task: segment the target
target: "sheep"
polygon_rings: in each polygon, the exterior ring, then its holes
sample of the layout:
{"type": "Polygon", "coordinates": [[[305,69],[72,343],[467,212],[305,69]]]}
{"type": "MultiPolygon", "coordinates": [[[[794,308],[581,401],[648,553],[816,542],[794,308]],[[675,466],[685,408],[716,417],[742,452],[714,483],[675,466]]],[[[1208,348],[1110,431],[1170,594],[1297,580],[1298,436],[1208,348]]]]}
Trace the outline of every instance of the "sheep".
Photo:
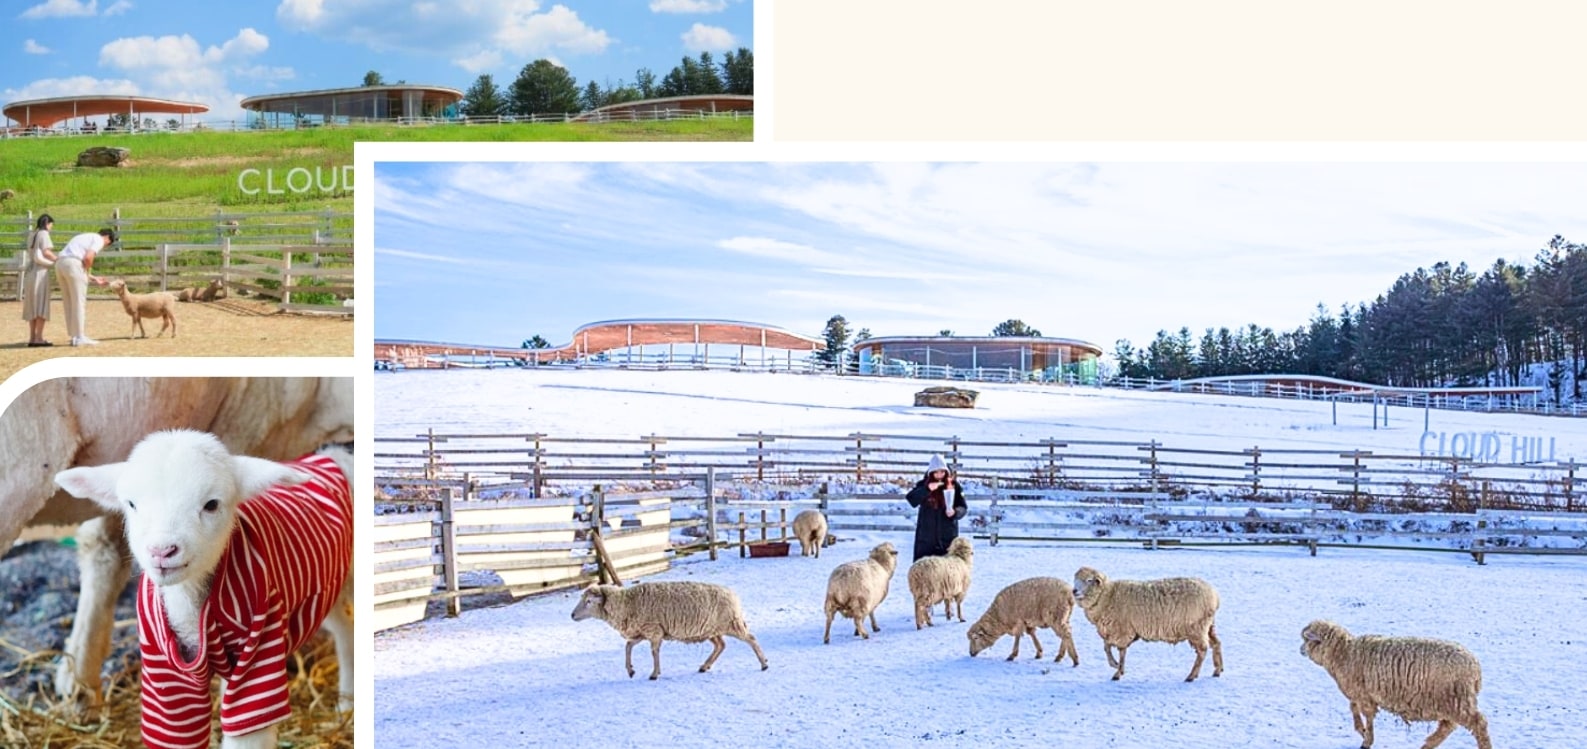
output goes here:
{"type": "Polygon", "coordinates": [[[1036,649],[1036,660],[1043,656],[1042,646],[1037,637],[1037,629],[1047,627],[1060,637],[1060,649],[1053,662],[1060,662],[1068,652],[1074,666],[1078,667],[1078,654],[1073,641],[1070,619],[1074,604],[1073,590],[1067,582],[1055,577],[1032,577],[1010,584],[997,593],[988,609],[968,630],[969,651],[972,658],[1005,635],[1014,635],[1013,649],[1006,660],[1013,661],[1018,657],[1021,636],[1028,633],[1036,649]]]}
{"type": "Polygon", "coordinates": [[[625,665],[630,678],[636,675],[631,656],[634,645],[643,640],[650,641],[653,665],[649,680],[657,680],[661,671],[660,648],[664,639],[696,644],[708,640],[713,644],[712,652],[698,670],[707,673],[725,648],[724,635],[729,635],[748,643],[756,654],[763,671],[768,668],[768,662],[755,637],[748,629],[737,594],[724,586],[699,582],[652,582],[624,588],[613,585],[596,585],[586,589],[572,613],[572,620],[579,621],[594,617],[605,621],[626,638],[625,665]]]}
{"type": "Polygon", "coordinates": [[[868,615],[873,631],[880,631],[874,612],[885,599],[897,564],[897,549],[889,542],[884,542],[872,549],[867,559],[847,562],[839,565],[830,574],[824,605],[826,621],[823,643],[830,643],[830,631],[834,615],[840,612],[854,621],[855,634],[864,639],[870,639],[862,624],[868,615]]]}
{"type": "Polygon", "coordinates": [[[16,194],[13,189],[0,189],[0,203],[3,203],[14,198],[16,194]]]}
{"type": "Polygon", "coordinates": [[[794,534],[801,546],[801,556],[813,556],[819,559],[821,547],[826,543],[828,535],[828,524],[823,514],[819,510],[811,509],[800,512],[795,518],[793,525],[794,534]]]}
{"type": "Polygon", "coordinates": [[[143,741],[153,747],[207,747],[211,721],[192,719],[212,710],[211,679],[221,678],[220,715],[223,749],[275,747],[279,723],[290,718],[287,660],[322,627],[333,635],[339,668],[339,710],[350,711],[353,704],[351,451],[335,445],[288,463],[230,454],[215,435],[190,429],[158,431],[140,440],[124,462],[59,471],[54,481],[65,490],[122,515],[129,546],[143,571],[138,589],[143,741]]]}
{"type": "Polygon", "coordinates": [[[177,295],[170,292],[154,292],[143,294],[134,294],[127,291],[125,281],[121,279],[113,279],[108,286],[118,294],[124,309],[132,317],[134,331],[146,339],[147,335],[142,324],[142,318],[162,318],[162,326],[157,336],[162,335],[169,326],[173,338],[177,336],[176,323],[174,311],[177,295]]]}
{"type": "Polygon", "coordinates": [[[960,536],[951,541],[946,556],[928,556],[915,561],[910,567],[907,578],[909,587],[914,599],[915,623],[918,630],[925,626],[932,626],[931,607],[939,602],[943,603],[945,620],[951,621],[956,607],[959,622],[964,622],[962,602],[970,586],[974,552],[968,539],[960,536]]]}
{"type": "Polygon", "coordinates": [[[227,297],[227,290],[223,280],[218,279],[211,279],[207,285],[196,292],[196,301],[209,302],[227,297]]]}
{"type": "Polygon", "coordinates": [[[272,459],[290,459],[310,451],[320,443],[352,439],[353,397],[352,378],[135,378],[91,377],[49,379],[22,392],[8,405],[0,425],[0,489],[0,549],[9,548],[25,526],[76,525],[81,583],[77,606],[56,672],[55,692],[64,701],[82,698],[91,709],[101,704],[101,671],[109,648],[115,600],[131,574],[131,558],[118,514],[109,513],[93,502],[75,498],[57,486],[53,475],[64,467],[98,465],[123,459],[144,435],[157,430],[184,427],[215,433],[231,451],[272,459]]]}
{"type": "Polygon", "coordinates": [[[1485,717],[1476,705],[1481,685],[1481,666],[1473,654],[1455,642],[1416,637],[1352,636],[1345,628],[1333,622],[1318,620],[1303,627],[1301,653],[1327,671],[1349,702],[1355,729],[1363,738],[1362,749],[1370,749],[1374,740],[1374,724],[1377,710],[1381,708],[1407,721],[1437,721],[1437,728],[1424,742],[1423,749],[1435,749],[1460,725],[1472,733],[1479,749],[1492,749],[1485,717]]]}
{"type": "Polygon", "coordinates": [[[194,286],[181,289],[175,293],[178,302],[193,302],[198,301],[200,296],[206,287],[198,286],[194,286]]]}
{"type": "Polygon", "coordinates": [[[1221,642],[1216,633],[1214,620],[1220,599],[1211,584],[1197,578],[1168,578],[1153,580],[1109,580],[1102,572],[1083,566],[1075,575],[1074,596],[1103,641],[1109,665],[1116,668],[1112,680],[1120,680],[1124,674],[1126,650],[1136,640],[1174,644],[1188,641],[1196,652],[1196,659],[1186,681],[1195,681],[1210,645],[1213,654],[1214,677],[1220,676],[1223,670],[1221,642]],[[1116,661],[1112,649],[1119,651],[1116,661]]]}

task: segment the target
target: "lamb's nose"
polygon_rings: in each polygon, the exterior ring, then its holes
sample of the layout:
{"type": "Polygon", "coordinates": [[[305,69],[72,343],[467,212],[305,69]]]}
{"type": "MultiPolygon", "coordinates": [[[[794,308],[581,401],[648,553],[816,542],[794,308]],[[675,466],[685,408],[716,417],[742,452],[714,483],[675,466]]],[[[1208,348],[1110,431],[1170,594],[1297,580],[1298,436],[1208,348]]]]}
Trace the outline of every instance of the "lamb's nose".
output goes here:
{"type": "Polygon", "coordinates": [[[173,557],[179,552],[179,547],[175,545],[168,545],[166,546],[152,546],[148,547],[148,551],[152,559],[161,560],[168,559],[173,557]]]}

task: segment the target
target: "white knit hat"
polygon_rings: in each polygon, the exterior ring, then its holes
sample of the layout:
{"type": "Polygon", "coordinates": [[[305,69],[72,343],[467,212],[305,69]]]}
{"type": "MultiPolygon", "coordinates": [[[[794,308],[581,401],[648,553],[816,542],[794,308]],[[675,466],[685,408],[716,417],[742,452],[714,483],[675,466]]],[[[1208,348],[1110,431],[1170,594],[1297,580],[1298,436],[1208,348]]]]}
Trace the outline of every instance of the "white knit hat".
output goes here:
{"type": "Polygon", "coordinates": [[[928,462],[927,473],[939,470],[947,470],[947,465],[944,460],[940,455],[933,455],[928,462]]]}

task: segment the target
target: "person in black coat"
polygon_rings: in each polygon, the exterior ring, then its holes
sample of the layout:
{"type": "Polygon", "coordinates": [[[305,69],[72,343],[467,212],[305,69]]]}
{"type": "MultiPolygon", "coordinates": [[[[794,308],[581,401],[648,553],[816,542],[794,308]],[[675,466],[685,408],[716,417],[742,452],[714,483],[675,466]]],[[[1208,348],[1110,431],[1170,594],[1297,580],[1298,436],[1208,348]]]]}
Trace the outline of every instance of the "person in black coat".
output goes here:
{"type": "Polygon", "coordinates": [[[929,556],[945,556],[949,545],[958,535],[958,523],[967,513],[967,505],[961,487],[941,456],[933,455],[929,462],[926,474],[906,496],[910,506],[919,508],[914,547],[914,561],[929,556]]]}

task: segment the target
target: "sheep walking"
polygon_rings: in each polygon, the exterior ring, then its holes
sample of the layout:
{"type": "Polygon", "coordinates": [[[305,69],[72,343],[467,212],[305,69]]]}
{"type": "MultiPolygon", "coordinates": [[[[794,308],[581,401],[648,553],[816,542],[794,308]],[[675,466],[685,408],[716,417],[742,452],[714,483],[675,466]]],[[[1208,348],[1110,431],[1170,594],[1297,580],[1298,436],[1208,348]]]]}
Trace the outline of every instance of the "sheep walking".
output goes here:
{"type": "Polygon", "coordinates": [[[1221,642],[1216,633],[1215,618],[1220,600],[1214,588],[1202,579],[1182,577],[1140,581],[1132,580],[1110,580],[1102,572],[1084,566],[1075,575],[1074,596],[1103,641],[1108,664],[1116,668],[1112,680],[1120,680],[1125,672],[1125,658],[1128,647],[1138,640],[1170,643],[1189,642],[1196,652],[1196,659],[1186,681],[1194,681],[1198,676],[1208,649],[1213,652],[1214,678],[1223,672],[1221,642]]]}
{"type": "Polygon", "coordinates": [[[638,642],[649,640],[654,668],[648,679],[657,680],[661,671],[660,648],[664,639],[696,644],[708,640],[713,644],[712,652],[698,670],[707,673],[725,648],[724,636],[733,636],[751,645],[764,671],[769,665],[754,635],[749,631],[737,595],[724,586],[697,582],[652,582],[624,588],[613,585],[597,585],[586,589],[572,613],[572,619],[578,621],[594,617],[605,621],[626,639],[625,664],[629,677],[635,676],[631,652],[638,642]]]}
{"type": "Polygon", "coordinates": [[[142,737],[149,746],[199,749],[210,745],[211,679],[221,677],[220,721],[224,747],[275,747],[279,723],[290,718],[287,661],[322,625],[334,638],[339,669],[340,709],[351,710],[353,699],[351,580],[352,532],[351,451],[335,446],[288,463],[231,455],[214,435],[187,429],[151,433],[135,446],[125,462],[57,472],[56,483],[69,492],[122,514],[129,546],[144,572],[137,594],[142,686],[142,737]]]}
{"type": "Polygon", "coordinates": [[[1492,749],[1486,719],[1477,706],[1477,696],[1481,688],[1481,667],[1474,655],[1456,642],[1413,637],[1353,636],[1343,627],[1330,621],[1313,621],[1302,630],[1302,654],[1325,669],[1349,701],[1355,730],[1363,737],[1362,749],[1370,749],[1374,741],[1375,715],[1380,708],[1407,721],[1437,721],[1437,726],[1421,749],[1433,749],[1442,744],[1458,725],[1473,733],[1478,749],[1492,749]]]}
{"type": "Polygon", "coordinates": [[[847,562],[839,565],[830,575],[824,605],[826,620],[823,643],[829,643],[831,626],[835,614],[841,613],[854,621],[856,636],[869,640],[869,635],[864,628],[864,619],[869,616],[872,631],[880,632],[874,611],[885,600],[897,563],[898,550],[889,542],[884,542],[872,549],[867,559],[847,562]]]}
{"type": "Polygon", "coordinates": [[[134,331],[142,337],[148,338],[142,323],[143,318],[162,318],[162,326],[157,336],[163,334],[169,326],[173,338],[177,335],[174,310],[178,295],[170,292],[154,292],[143,294],[134,294],[127,291],[125,281],[121,279],[113,279],[108,287],[117,293],[126,312],[132,317],[134,331]]]}
{"type": "Polygon", "coordinates": [[[988,609],[968,630],[969,651],[972,658],[1005,635],[1014,636],[1013,648],[1006,660],[1012,661],[1018,658],[1021,636],[1028,634],[1036,650],[1035,659],[1043,657],[1043,648],[1037,636],[1037,629],[1044,627],[1051,629],[1060,639],[1060,649],[1053,662],[1060,662],[1067,652],[1074,666],[1078,666],[1078,654],[1073,640],[1070,618],[1074,605],[1073,590],[1067,582],[1055,577],[1032,577],[1010,584],[997,593],[988,609]]]}
{"type": "Polygon", "coordinates": [[[937,603],[943,603],[945,619],[951,621],[956,608],[958,620],[964,622],[962,603],[970,587],[973,562],[973,549],[969,540],[962,536],[954,539],[949,545],[946,556],[930,556],[919,559],[912,564],[907,575],[908,584],[914,599],[915,623],[918,630],[925,626],[933,626],[931,608],[937,603]]]}
{"type": "Polygon", "coordinates": [[[801,546],[801,556],[813,556],[819,559],[821,547],[826,543],[828,524],[824,515],[819,510],[811,509],[800,512],[794,519],[793,528],[794,534],[801,546]]]}

